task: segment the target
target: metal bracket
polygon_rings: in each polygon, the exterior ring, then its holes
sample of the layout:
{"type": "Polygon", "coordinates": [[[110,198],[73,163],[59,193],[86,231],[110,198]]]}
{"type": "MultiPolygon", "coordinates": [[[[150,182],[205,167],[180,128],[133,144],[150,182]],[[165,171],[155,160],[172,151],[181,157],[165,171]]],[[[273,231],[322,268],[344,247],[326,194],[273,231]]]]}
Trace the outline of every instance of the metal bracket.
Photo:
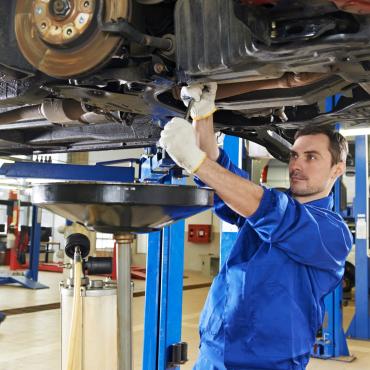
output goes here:
{"type": "Polygon", "coordinates": [[[164,38],[155,37],[145,34],[139,31],[134,27],[125,19],[112,20],[111,22],[103,22],[103,7],[100,7],[97,16],[98,21],[98,25],[101,30],[109,33],[118,34],[122,36],[128,40],[144,46],[152,47],[160,49],[167,51],[174,50],[174,44],[172,39],[163,37],[164,38]]]}
{"type": "Polygon", "coordinates": [[[83,181],[95,181],[118,182],[134,182],[134,168],[128,167],[112,167],[81,165],[57,164],[50,163],[22,162],[17,162],[15,163],[4,163],[0,168],[0,175],[3,175],[7,177],[20,178],[56,179],[83,181]]]}
{"type": "Polygon", "coordinates": [[[188,350],[188,344],[185,342],[180,342],[169,346],[168,351],[168,359],[167,368],[174,368],[185,364],[188,360],[187,354],[188,350]]]}

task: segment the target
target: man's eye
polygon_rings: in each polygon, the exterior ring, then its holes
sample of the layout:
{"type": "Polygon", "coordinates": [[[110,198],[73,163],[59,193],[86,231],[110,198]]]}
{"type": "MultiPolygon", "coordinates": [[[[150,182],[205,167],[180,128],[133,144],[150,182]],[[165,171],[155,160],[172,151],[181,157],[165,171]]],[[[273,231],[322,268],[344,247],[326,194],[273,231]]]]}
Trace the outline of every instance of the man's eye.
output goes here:
{"type": "Polygon", "coordinates": [[[307,159],[311,161],[311,160],[315,160],[316,158],[316,156],[314,155],[309,155],[308,154],[307,159]]]}
{"type": "Polygon", "coordinates": [[[298,157],[299,156],[295,153],[290,153],[290,159],[297,159],[298,157]]]}

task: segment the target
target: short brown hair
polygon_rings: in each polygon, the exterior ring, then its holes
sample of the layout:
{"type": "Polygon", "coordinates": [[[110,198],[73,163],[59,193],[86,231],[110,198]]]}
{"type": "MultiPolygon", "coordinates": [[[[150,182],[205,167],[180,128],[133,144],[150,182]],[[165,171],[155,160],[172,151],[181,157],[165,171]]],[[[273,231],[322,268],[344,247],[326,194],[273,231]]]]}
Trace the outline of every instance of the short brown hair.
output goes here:
{"type": "Polygon", "coordinates": [[[294,138],[295,140],[301,136],[314,135],[322,134],[327,136],[329,140],[329,150],[331,154],[332,160],[332,166],[340,162],[346,163],[346,159],[348,154],[348,143],[346,139],[340,133],[335,131],[330,128],[328,128],[317,126],[306,126],[296,132],[294,138]]]}

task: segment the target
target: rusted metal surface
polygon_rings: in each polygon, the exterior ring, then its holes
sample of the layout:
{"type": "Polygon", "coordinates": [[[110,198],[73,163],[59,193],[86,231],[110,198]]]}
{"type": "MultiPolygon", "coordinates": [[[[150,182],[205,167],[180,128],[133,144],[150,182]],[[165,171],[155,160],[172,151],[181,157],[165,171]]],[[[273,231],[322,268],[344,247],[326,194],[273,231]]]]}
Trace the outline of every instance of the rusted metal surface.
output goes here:
{"type": "Polygon", "coordinates": [[[328,74],[316,73],[285,73],[281,78],[265,80],[219,85],[217,94],[216,98],[221,99],[244,94],[251,92],[260,90],[275,89],[284,89],[291,88],[308,85],[328,77],[328,74]]]}
{"type": "Polygon", "coordinates": [[[42,0],[36,0],[33,4],[32,11],[33,22],[38,32],[41,39],[50,45],[59,46],[67,45],[71,42],[76,40],[85,33],[92,24],[96,7],[96,0],[82,0],[78,1],[64,0],[57,0],[47,3],[42,0]]]}
{"type": "Polygon", "coordinates": [[[80,119],[85,113],[80,103],[71,99],[45,99],[42,104],[39,105],[27,106],[0,113],[0,125],[14,124],[18,122],[33,120],[47,119],[49,122],[56,123],[61,123],[65,124],[70,122],[74,122],[80,119]]]}
{"type": "Polygon", "coordinates": [[[40,1],[24,0],[17,0],[15,22],[15,29],[17,41],[21,51],[27,60],[35,67],[46,74],[59,78],[66,78],[83,75],[100,67],[107,62],[121,44],[121,37],[100,31],[96,27],[96,18],[101,6],[103,6],[104,21],[116,20],[121,18],[130,20],[130,0],[44,0],[40,1]]]}
{"type": "MultiPolygon", "coordinates": [[[[340,10],[352,13],[359,14],[370,14],[370,0],[327,0],[334,3],[340,10]]],[[[241,4],[252,5],[265,5],[265,6],[277,4],[280,0],[241,0],[241,4]]]]}
{"type": "MultiPolygon", "coordinates": [[[[216,99],[218,100],[240,95],[260,90],[283,89],[298,87],[308,85],[326,78],[330,75],[326,74],[320,73],[285,73],[282,77],[274,79],[261,80],[235,83],[219,84],[217,91],[216,99]]],[[[180,88],[176,87],[172,90],[173,96],[180,101],[180,88]]]]}
{"type": "Polygon", "coordinates": [[[370,14],[370,0],[330,0],[335,3],[338,8],[344,11],[359,14],[370,14]]]}

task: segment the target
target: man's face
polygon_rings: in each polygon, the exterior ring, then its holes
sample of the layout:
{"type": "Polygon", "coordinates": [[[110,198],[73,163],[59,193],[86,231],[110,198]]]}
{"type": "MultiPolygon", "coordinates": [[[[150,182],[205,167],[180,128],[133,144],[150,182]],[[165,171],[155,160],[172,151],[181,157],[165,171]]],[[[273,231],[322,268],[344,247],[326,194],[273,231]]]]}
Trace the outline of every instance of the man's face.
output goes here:
{"type": "Polygon", "coordinates": [[[317,197],[317,199],[328,195],[337,177],[344,173],[345,164],[341,162],[332,166],[332,157],[329,148],[329,138],[323,134],[316,134],[298,137],[291,150],[291,156],[289,164],[290,186],[292,194],[299,197],[317,197]]]}

